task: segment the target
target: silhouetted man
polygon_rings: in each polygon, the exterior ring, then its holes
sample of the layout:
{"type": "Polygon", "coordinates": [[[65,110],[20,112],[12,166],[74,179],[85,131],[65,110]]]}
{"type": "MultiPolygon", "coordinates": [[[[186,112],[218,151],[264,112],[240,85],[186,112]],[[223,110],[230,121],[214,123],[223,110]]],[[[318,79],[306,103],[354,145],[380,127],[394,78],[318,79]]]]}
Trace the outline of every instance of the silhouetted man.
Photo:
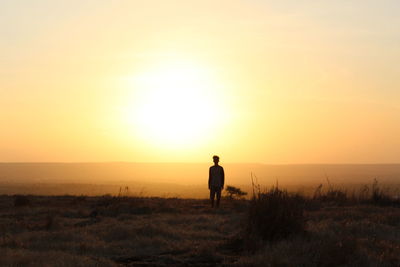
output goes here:
{"type": "Polygon", "coordinates": [[[220,200],[221,196],[221,190],[223,189],[224,185],[224,170],[222,166],[218,165],[219,161],[219,157],[215,155],[213,158],[214,165],[210,167],[209,172],[209,176],[208,185],[210,192],[210,194],[211,206],[214,207],[214,203],[215,195],[217,195],[217,199],[216,206],[219,207],[220,200]]]}

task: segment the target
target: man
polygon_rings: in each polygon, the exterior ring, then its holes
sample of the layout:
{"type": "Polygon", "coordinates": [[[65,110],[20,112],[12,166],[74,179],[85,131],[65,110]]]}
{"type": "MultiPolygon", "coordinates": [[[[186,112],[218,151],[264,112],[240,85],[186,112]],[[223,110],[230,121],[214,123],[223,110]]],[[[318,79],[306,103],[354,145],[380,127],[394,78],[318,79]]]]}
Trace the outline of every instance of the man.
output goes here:
{"type": "Polygon", "coordinates": [[[219,157],[215,155],[214,154],[213,159],[214,165],[210,167],[209,172],[209,176],[208,185],[210,192],[210,194],[211,206],[214,207],[214,202],[215,196],[216,194],[217,198],[216,206],[219,207],[220,200],[221,196],[221,190],[223,189],[224,185],[224,170],[222,166],[218,165],[219,161],[219,157]]]}

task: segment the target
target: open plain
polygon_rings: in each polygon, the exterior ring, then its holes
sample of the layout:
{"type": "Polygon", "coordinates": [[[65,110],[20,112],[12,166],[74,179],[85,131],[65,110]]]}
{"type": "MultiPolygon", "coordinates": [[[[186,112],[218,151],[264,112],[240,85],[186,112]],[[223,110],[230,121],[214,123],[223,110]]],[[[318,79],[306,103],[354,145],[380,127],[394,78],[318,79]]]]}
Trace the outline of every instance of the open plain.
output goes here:
{"type": "Polygon", "coordinates": [[[253,203],[249,200],[235,200],[223,199],[221,209],[210,209],[208,200],[168,198],[114,197],[109,195],[96,197],[78,196],[10,196],[2,195],[0,199],[0,266],[232,266],[400,266],[400,210],[398,206],[385,206],[368,203],[357,203],[315,200],[309,199],[303,202],[305,226],[304,232],[282,239],[274,241],[257,239],[253,240],[245,234],[248,223],[248,209],[253,203]]]}

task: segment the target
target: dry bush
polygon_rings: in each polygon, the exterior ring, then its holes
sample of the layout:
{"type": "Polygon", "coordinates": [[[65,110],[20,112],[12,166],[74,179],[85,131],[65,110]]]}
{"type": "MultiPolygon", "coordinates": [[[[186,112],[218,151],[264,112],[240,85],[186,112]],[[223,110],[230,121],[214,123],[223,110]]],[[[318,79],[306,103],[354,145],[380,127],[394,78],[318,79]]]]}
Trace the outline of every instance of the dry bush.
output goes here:
{"type": "Polygon", "coordinates": [[[265,193],[257,192],[250,201],[247,220],[245,235],[246,246],[251,249],[257,248],[255,240],[260,239],[262,240],[273,241],[285,238],[300,233],[304,232],[305,220],[303,213],[303,207],[302,198],[297,195],[290,195],[287,191],[281,190],[277,187],[274,187],[265,193]]]}

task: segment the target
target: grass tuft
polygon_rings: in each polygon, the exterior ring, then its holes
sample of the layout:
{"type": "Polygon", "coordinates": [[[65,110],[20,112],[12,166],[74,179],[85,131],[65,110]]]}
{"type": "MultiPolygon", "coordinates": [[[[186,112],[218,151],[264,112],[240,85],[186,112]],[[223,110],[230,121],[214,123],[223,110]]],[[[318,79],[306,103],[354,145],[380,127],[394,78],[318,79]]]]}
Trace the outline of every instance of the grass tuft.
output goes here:
{"type": "Polygon", "coordinates": [[[255,193],[250,201],[247,220],[245,241],[247,239],[247,247],[254,250],[257,246],[256,241],[253,243],[254,240],[259,239],[266,241],[274,241],[298,234],[304,232],[305,226],[305,219],[303,213],[303,204],[298,195],[290,195],[287,191],[279,189],[278,187],[274,187],[263,193],[259,191],[255,193]]]}

